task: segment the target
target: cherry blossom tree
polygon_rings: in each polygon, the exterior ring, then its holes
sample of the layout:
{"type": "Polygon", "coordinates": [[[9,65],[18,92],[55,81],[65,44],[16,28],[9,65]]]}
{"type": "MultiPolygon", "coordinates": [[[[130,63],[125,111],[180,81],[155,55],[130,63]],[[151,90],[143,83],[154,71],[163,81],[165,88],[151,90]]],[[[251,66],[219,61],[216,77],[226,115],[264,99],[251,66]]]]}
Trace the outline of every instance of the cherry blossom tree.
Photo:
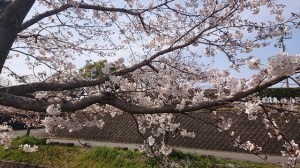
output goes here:
{"type": "MultiPolygon", "coordinates": [[[[178,131],[183,136],[192,137],[197,136],[186,128],[181,128],[180,123],[176,123],[175,115],[196,112],[209,111],[218,123],[216,129],[227,132],[233,139],[237,146],[256,154],[262,151],[260,147],[250,142],[240,142],[239,137],[230,129],[232,124],[231,119],[226,119],[215,111],[218,107],[227,106],[248,114],[250,121],[262,117],[271,138],[287,141],[283,147],[284,153],[290,160],[289,164],[294,166],[300,157],[297,143],[286,138],[280,128],[272,118],[273,113],[279,112],[299,118],[298,110],[291,104],[280,106],[269,106],[260,100],[256,93],[294,75],[299,67],[300,57],[280,53],[269,57],[269,63],[262,63],[259,57],[251,55],[252,50],[268,46],[271,39],[279,37],[288,31],[298,29],[300,13],[293,13],[285,19],[283,15],[284,7],[272,0],[188,0],[184,1],[170,0],[146,1],[132,0],[116,1],[94,0],[0,0],[0,71],[5,75],[13,76],[19,84],[4,84],[0,89],[0,104],[4,110],[11,108],[43,114],[41,123],[46,127],[46,132],[53,134],[62,127],[75,131],[86,126],[104,127],[105,123],[100,116],[107,115],[113,116],[128,113],[135,119],[138,130],[145,140],[141,150],[153,155],[167,155],[172,151],[166,142],[158,138],[178,131]],[[96,78],[88,78],[78,71],[76,63],[79,59],[91,59],[104,60],[102,69],[89,69],[100,75],[96,78]],[[26,65],[31,72],[30,79],[15,72],[6,62],[25,59],[22,65],[26,65]],[[226,71],[212,67],[206,60],[213,58],[226,58],[231,65],[231,70],[226,71]],[[242,67],[246,67],[256,73],[251,77],[240,79],[231,75],[231,71],[237,71],[242,67]],[[263,11],[269,11],[268,21],[257,21],[263,11]],[[214,90],[214,97],[208,96],[207,90],[214,90]],[[85,114],[86,119],[78,118],[77,113],[85,114]],[[150,129],[152,130],[152,135],[143,134],[150,129]]],[[[8,134],[3,134],[1,143],[8,148],[10,143],[8,134]]],[[[22,150],[37,151],[29,146],[23,145],[22,150]]]]}

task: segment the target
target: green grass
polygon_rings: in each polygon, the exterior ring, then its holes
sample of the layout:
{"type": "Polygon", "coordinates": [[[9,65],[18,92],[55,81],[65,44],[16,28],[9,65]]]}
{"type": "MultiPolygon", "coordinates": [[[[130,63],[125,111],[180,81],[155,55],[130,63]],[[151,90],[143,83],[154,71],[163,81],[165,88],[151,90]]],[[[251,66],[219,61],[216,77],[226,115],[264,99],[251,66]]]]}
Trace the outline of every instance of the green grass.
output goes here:
{"type": "Polygon", "coordinates": [[[46,139],[44,138],[38,138],[31,136],[19,136],[21,137],[14,138],[12,142],[13,147],[14,146],[18,146],[22,144],[37,145],[46,145],[46,139]]]}
{"type": "Polygon", "coordinates": [[[112,148],[104,147],[98,147],[96,148],[95,148],[90,151],[83,153],[80,158],[81,163],[75,166],[84,168],[85,166],[86,168],[93,167],[105,167],[109,168],[122,167],[142,168],[147,166],[143,160],[143,156],[139,152],[135,151],[130,151],[132,150],[125,151],[112,148]]]}
{"type": "MultiPolygon", "coordinates": [[[[13,140],[13,144],[23,144],[26,142],[35,144],[39,144],[39,148],[38,152],[32,153],[25,153],[15,148],[7,150],[0,148],[0,160],[8,160],[20,162],[25,162],[34,165],[42,165],[50,167],[69,168],[146,168],[151,167],[158,168],[159,166],[158,162],[155,158],[151,158],[137,151],[114,149],[116,148],[100,147],[94,148],[88,151],[81,147],[71,147],[55,145],[46,145],[44,139],[39,139],[32,137],[20,137],[13,140]]],[[[213,157],[200,156],[198,155],[188,153],[184,153],[178,150],[173,150],[169,157],[170,162],[174,162],[180,165],[188,165],[188,167],[196,168],[201,167],[215,167],[220,164],[224,167],[230,167],[230,164],[234,164],[238,167],[249,168],[255,167],[260,168],[269,168],[274,167],[274,165],[260,164],[227,160],[220,160],[213,157]]]]}
{"type": "Polygon", "coordinates": [[[180,164],[182,166],[187,165],[192,168],[205,167],[205,168],[210,167],[218,167],[215,165],[222,165],[222,168],[225,167],[230,167],[233,165],[237,166],[235,167],[246,168],[272,168],[281,167],[280,165],[262,164],[258,163],[244,162],[239,161],[227,160],[216,159],[215,157],[211,156],[203,156],[189,153],[185,153],[175,149],[172,152],[169,156],[171,160],[175,162],[180,164]]]}

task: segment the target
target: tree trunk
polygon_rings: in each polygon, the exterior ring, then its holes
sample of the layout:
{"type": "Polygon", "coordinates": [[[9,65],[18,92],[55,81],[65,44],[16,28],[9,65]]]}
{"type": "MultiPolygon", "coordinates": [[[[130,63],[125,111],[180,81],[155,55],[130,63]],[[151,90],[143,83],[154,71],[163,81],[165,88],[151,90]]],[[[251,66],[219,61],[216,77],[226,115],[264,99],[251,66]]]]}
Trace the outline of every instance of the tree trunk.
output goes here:
{"type": "Polygon", "coordinates": [[[30,135],[31,127],[28,126],[27,129],[26,136],[29,136],[30,135]]]}
{"type": "Polygon", "coordinates": [[[16,0],[12,1],[0,1],[0,74],[2,70],[10,50],[19,32],[19,29],[24,19],[28,13],[35,1],[36,0],[16,0]]]}

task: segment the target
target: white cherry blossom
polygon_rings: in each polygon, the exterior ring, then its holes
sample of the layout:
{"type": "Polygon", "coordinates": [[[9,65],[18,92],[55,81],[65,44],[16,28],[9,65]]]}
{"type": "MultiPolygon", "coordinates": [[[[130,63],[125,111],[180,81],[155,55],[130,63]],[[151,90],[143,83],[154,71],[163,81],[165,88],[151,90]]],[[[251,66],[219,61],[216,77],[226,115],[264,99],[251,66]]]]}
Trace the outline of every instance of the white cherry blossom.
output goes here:
{"type": "MultiPolygon", "coordinates": [[[[276,39],[299,28],[299,14],[294,12],[290,16],[286,16],[284,6],[268,0],[225,0],[221,1],[209,0],[198,1],[192,0],[156,1],[152,0],[146,3],[138,0],[126,0],[122,2],[102,0],[85,1],[75,0],[27,1],[15,0],[16,4],[6,0],[3,5],[12,5],[1,9],[1,20],[9,20],[6,26],[15,29],[5,29],[0,27],[0,39],[5,42],[0,44],[1,57],[0,62],[1,77],[14,78],[12,82],[5,83],[1,78],[0,97],[1,110],[10,112],[13,108],[17,108],[16,113],[37,112],[39,117],[25,123],[45,126],[46,132],[53,135],[60,129],[64,128],[71,132],[77,131],[83,128],[95,126],[101,128],[105,126],[106,118],[111,119],[124,113],[130,114],[144,140],[141,150],[151,156],[169,155],[171,151],[167,138],[180,136],[193,137],[197,136],[177,120],[180,115],[185,115],[195,119],[192,114],[210,110],[216,128],[232,137],[237,146],[256,154],[260,152],[262,148],[248,140],[242,141],[234,130],[234,118],[227,118],[216,112],[218,108],[229,107],[236,113],[245,112],[250,120],[261,119],[270,138],[286,142],[284,149],[297,151],[298,147],[294,142],[287,139],[281,129],[282,123],[272,118],[275,112],[283,118],[291,117],[300,118],[297,108],[290,105],[285,101],[271,107],[257,96],[258,92],[274,85],[289,77],[293,78],[299,69],[300,55],[293,56],[286,53],[280,53],[273,56],[254,53],[258,48],[263,49],[276,39]],[[232,72],[243,69],[254,70],[251,75],[238,78],[232,72]],[[18,62],[23,72],[17,72],[18,66],[11,66],[10,62],[18,62]],[[225,62],[221,67],[214,63],[221,60],[225,62]],[[81,65],[86,60],[87,65],[81,65]],[[269,58],[265,63],[264,57],[269,58]],[[268,13],[267,19],[264,13],[268,13]]],[[[9,130],[0,134],[0,142],[6,149],[10,147],[11,129],[2,125],[1,130],[9,130]]],[[[285,153],[289,158],[289,164],[293,165],[299,156],[299,152],[285,153]]],[[[34,151],[38,148],[24,145],[19,148],[28,151],[34,151]]]]}
{"type": "Polygon", "coordinates": [[[19,147],[19,149],[25,152],[29,153],[33,152],[37,152],[38,150],[38,146],[34,145],[33,146],[26,144],[23,145],[22,143],[19,147]]]}

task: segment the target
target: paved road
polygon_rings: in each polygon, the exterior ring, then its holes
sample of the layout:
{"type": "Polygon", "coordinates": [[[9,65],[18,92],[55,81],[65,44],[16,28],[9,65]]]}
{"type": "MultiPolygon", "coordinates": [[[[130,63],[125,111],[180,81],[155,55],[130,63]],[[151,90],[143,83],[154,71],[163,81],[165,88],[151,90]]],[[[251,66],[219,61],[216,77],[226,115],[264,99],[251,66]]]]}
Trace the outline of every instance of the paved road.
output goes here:
{"type": "MultiPolygon", "coordinates": [[[[184,152],[197,153],[195,154],[206,155],[211,155],[216,157],[217,158],[228,159],[244,161],[248,161],[262,163],[266,162],[257,156],[249,154],[242,153],[226,152],[221,151],[203,150],[199,149],[181,148],[177,148],[180,150],[184,152]]],[[[130,144],[118,143],[106,142],[88,141],[80,140],[81,144],[87,143],[92,147],[101,146],[114,147],[118,147],[132,149],[137,149],[139,145],[140,144],[130,144]]],[[[287,158],[280,156],[267,156],[268,158],[268,162],[273,163],[283,163],[287,161],[287,158]]],[[[77,146],[81,146],[78,140],[70,139],[62,139],[52,138],[51,141],[54,142],[69,143],[73,143],[77,146]]],[[[40,129],[36,130],[32,130],[29,135],[40,137],[46,137],[46,134],[44,129],[40,129]]],[[[16,131],[14,132],[14,136],[19,136],[24,135],[26,134],[26,130],[22,131],[16,131]]]]}

